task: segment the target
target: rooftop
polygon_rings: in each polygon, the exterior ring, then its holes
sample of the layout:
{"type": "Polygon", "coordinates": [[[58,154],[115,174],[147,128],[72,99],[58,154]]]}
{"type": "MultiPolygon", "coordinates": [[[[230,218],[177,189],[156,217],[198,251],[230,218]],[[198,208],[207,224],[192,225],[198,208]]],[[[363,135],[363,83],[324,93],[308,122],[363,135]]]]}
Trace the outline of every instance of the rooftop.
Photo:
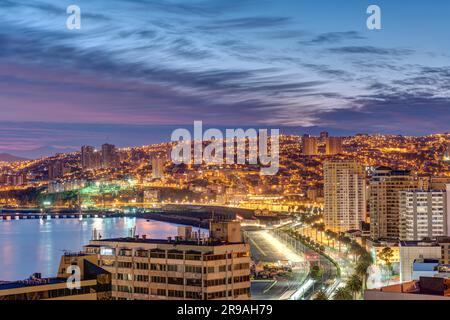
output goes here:
{"type": "Polygon", "coordinates": [[[134,243],[157,244],[178,245],[182,245],[205,246],[221,246],[233,244],[243,244],[243,242],[237,243],[224,242],[217,240],[199,240],[195,239],[189,240],[173,239],[153,239],[138,237],[128,237],[124,238],[112,238],[108,239],[92,240],[99,242],[111,242],[134,243]]]}
{"type": "Polygon", "coordinates": [[[21,288],[35,286],[47,285],[63,283],[67,281],[67,279],[63,278],[43,278],[33,279],[29,279],[17,281],[7,282],[0,283],[0,290],[5,290],[21,288]]]}

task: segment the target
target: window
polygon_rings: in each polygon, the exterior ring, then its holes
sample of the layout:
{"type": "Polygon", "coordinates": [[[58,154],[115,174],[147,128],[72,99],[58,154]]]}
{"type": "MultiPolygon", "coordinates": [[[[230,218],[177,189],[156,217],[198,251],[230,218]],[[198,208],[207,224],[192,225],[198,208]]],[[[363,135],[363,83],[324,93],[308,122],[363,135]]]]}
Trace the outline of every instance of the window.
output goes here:
{"type": "Polygon", "coordinates": [[[178,266],[176,265],[167,265],[167,270],[170,271],[174,272],[178,271],[178,266]]]}
{"type": "Polygon", "coordinates": [[[156,276],[152,276],[151,278],[151,282],[158,283],[166,283],[166,277],[156,276]]]}
{"type": "Polygon", "coordinates": [[[162,296],[166,296],[166,290],[164,289],[151,289],[151,294],[154,295],[162,296]]]}
{"type": "Polygon", "coordinates": [[[202,299],[202,296],[200,292],[194,292],[186,291],[186,298],[191,299],[195,299],[199,300],[202,299]]]}
{"type": "Polygon", "coordinates": [[[227,284],[226,283],[226,279],[224,278],[220,279],[208,280],[205,281],[205,286],[208,287],[223,285],[227,284]]]}
{"type": "Polygon", "coordinates": [[[132,250],[128,249],[120,249],[119,252],[119,254],[117,255],[122,256],[132,256],[132,250]]]}
{"type": "Polygon", "coordinates": [[[135,263],[135,268],[141,270],[148,270],[149,268],[149,264],[147,263],[135,263]]]}
{"type": "Polygon", "coordinates": [[[243,288],[239,289],[235,289],[234,292],[234,296],[236,297],[240,295],[249,295],[250,293],[250,289],[248,288],[243,288]]]}
{"type": "Polygon", "coordinates": [[[183,285],[183,278],[179,278],[169,277],[168,280],[168,284],[183,285]]]}
{"type": "Polygon", "coordinates": [[[141,294],[148,294],[149,292],[149,288],[143,287],[134,287],[134,293],[141,294]]]}
{"type": "Polygon", "coordinates": [[[138,250],[135,252],[135,256],[138,257],[148,257],[149,255],[148,251],[146,250],[138,250]]]}
{"type": "Polygon", "coordinates": [[[202,268],[199,266],[192,266],[186,265],[185,268],[185,272],[196,273],[200,273],[202,272],[202,268]]]}
{"type": "Polygon", "coordinates": [[[218,299],[226,297],[226,291],[222,291],[218,292],[208,293],[207,298],[209,300],[214,299],[218,299]]]}
{"type": "Polygon", "coordinates": [[[251,266],[247,263],[241,263],[239,264],[235,264],[234,266],[234,270],[240,270],[249,269],[250,267],[251,266]]]}
{"type": "Polygon", "coordinates": [[[166,265],[160,264],[151,264],[150,267],[151,270],[160,271],[166,271],[166,265]]]}
{"type": "Polygon", "coordinates": [[[150,253],[150,257],[153,258],[160,258],[165,259],[166,257],[165,251],[155,250],[156,251],[151,251],[150,253]]]}
{"type": "Polygon", "coordinates": [[[194,286],[199,287],[203,284],[202,283],[200,279],[186,279],[186,285],[189,286],[194,286]]]}
{"type": "Polygon", "coordinates": [[[149,282],[149,276],[145,275],[135,275],[135,281],[144,282],[149,282]]]}
{"type": "Polygon", "coordinates": [[[215,272],[215,268],[213,267],[204,267],[204,273],[213,273],[215,272]]]}
{"type": "Polygon", "coordinates": [[[185,256],[185,260],[193,260],[200,261],[201,259],[201,254],[186,254],[185,256]]]}
{"type": "Polygon", "coordinates": [[[132,276],[131,274],[123,273],[117,273],[117,279],[120,280],[125,280],[130,281],[132,280],[132,276]]]}
{"type": "Polygon", "coordinates": [[[169,259],[173,259],[182,260],[184,259],[183,254],[182,252],[170,252],[169,251],[167,259],[168,258],[169,259]]]}
{"type": "Polygon", "coordinates": [[[122,292],[130,293],[132,292],[132,288],[128,286],[124,286],[118,285],[117,287],[117,291],[122,292]]]}
{"type": "Polygon", "coordinates": [[[237,276],[233,278],[234,282],[234,283],[238,283],[243,282],[250,281],[250,280],[249,276],[237,276]]]}
{"type": "Polygon", "coordinates": [[[171,297],[177,297],[182,298],[184,297],[184,293],[183,291],[173,290],[168,290],[168,296],[171,297]]]}
{"type": "Polygon", "coordinates": [[[132,268],[132,263],[130,262],[125,262],[119,261],[118,264],[118,268],[132,268]]]}

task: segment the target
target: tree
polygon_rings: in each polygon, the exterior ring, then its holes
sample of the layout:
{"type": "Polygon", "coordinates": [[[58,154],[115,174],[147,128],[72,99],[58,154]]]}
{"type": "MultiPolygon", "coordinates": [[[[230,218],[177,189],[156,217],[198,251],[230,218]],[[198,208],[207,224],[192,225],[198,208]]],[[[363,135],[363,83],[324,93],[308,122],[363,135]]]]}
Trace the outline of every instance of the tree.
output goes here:
{"type": "Polygon", "coordinates": [[[363,283],[362,290],[366,289],[367,284],[368,270],[371,264],[368,261],[360,259],[355,269],[355,274],[357,274],[362,279],[363,283]]]}
{"type": "Polygon", "coordinates": [[[310,274],[311,278],[317,281],[321,280],[322,279],[323,271],[320,267],[316,265],[311,268],[310,274]]]}
{"type": "Polygon", "coordinates": [[[393,250],[389,247],[385,247],[385,249],[384,247],[380,253],[379,251],[378,258],[383,261],[387,269],[388,273],[388,280],[391,276],[392,272],[392,259],[394,255],[393,250]]]}
{"type": "Polygon", "coordinates": [[[337,289],[333,297],[334,300],[352,300],[352,295],[350,291],[345,287],[342,287],[337,289]]]}
{"type": "Polygon", "coordinates": [[[357,274],[354,274],[348,279],[346,287],[353,295],[354,300],[356,300],[357,296],[357,292],[358,293],[362,290],[363,284],[360,278],[357,274]]]}
{"type": "Polygon", "coordinates": [[[313,300],[328,300],[328,297],[324,290],[319,290],[316,294],[313,300]]]}

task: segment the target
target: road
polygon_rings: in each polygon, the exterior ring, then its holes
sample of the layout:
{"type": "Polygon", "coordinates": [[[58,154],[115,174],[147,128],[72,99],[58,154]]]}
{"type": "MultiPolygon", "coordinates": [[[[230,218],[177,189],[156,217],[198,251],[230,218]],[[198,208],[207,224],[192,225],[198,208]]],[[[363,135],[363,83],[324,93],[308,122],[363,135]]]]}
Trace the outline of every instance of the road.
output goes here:
{"type": "Polygon", "coordinates": [[[282,261],[289,261],[293,267],[292,277],[286,278],[279,277],[273,281],[256,281],[252,282],[252,298],[256,300],[287,300],[294,296],[300,298],[299,291],[309,271],[309,265],[304,256],[300,255],[293,251],[266,230],[260,230],[256,231],[247,231],[246,234],[250,243],[252,259],[256,262],[276,263],[282,261]]]}

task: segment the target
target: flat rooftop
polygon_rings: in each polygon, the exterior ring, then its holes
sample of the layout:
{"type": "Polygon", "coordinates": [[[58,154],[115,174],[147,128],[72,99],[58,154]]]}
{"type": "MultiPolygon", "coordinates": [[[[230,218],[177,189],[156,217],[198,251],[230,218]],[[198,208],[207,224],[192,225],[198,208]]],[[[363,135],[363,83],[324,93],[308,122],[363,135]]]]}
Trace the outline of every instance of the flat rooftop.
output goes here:
{"type": "Polygon", "coordinates": [[[111,238],[107,239],[91,240],[91,241],[102,242],[111,242],[134,243],[156,244],[179,245],[203,246],[222,246],[236,244],[244,244],[244,242],[236,243],[224,242],[216,240],[199,242],[196,240],[180,240],[170,239],[172,240],[164,239],[157,239],[141,238],[143,237],[135,238],[128,237],[124,238],[111,238]]]}
{"type": "Polygon", "coordinates": [[[0,283],[0,291],[5,290],[21,288],[38,286],[55,284],[64,283],[68,280],[64,278],[43,278],[41,279],[30,279],[17,281],[7,282],[0,283]]]}

